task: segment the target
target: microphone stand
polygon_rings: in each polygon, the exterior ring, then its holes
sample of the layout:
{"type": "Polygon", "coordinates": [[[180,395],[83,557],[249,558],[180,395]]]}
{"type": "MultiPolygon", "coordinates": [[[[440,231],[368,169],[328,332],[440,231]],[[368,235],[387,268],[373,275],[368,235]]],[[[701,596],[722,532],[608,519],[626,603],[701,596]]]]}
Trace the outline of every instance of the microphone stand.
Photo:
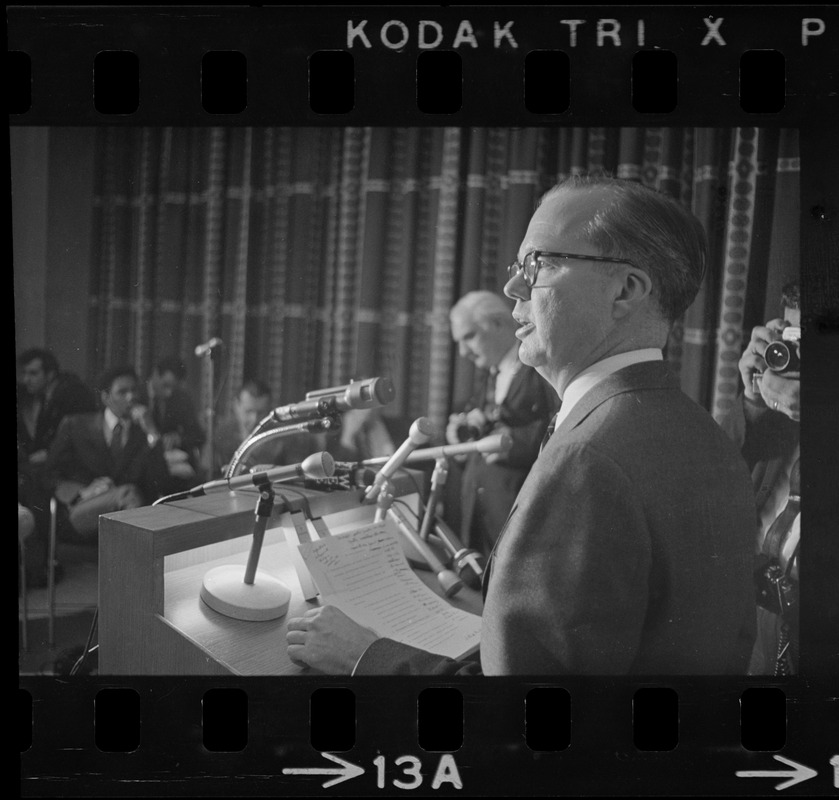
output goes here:
{"type": "Polygon", "coordinates": [[[451,597],[462,589],[464,585],[459,576],[445,566],[427,542],[421,538],[401,511],[397,511],[393,506],[394,494],[393,487],[389,479],[383,482],[376,500],[377,508],[374,519],[375,522],[382,522],[387,515],[393,520],[402,534],[414,548],[426,561],[431,570],[435,573],[439,584],[443,590],[446,597],[451,597]]]}
{"type": "Polygon", "coordinates": [[[433,526],[437,538],[441,541],[461,579],[473,589],[480,589],[484,570],[479,553],[462,545],[450,530],[447,530],[442,521],[436,521],[436,509],[448,476],[448,458],[444,456],[437,459],[431,478],[431,490],[418,536],[427,543],[433,526]]]}
{"type": "Polygon", "coordinates": [[[218,347],[208,347],[204,355],[206,362],[208,374],[209,394],[209,401],[205,410],[207,443],[205,449],[205,457],[207,468],[207,476],[212,477],[214,470],[214,419],[215,413],[214,409],[215,399],[215,374],[214,363],[218,347]]]}
{"type": "Polygon", "coordinates": [[[435,517],[437,504],[443,488],[447,480],[448,472],[448,461],[446,457],[441,457],[436,460],[434,469],[431,478],[431,489],[424,516],[419,533],[420,537],[427,542],[435,517]]]}
{"type": "Polygon", "coordinates": [[[243,577],[241,565],[225,565],[210,570],[205,574],[200,597],[209,607],[226,616],[236,619],[250,621],[265,621],[278,618],[287,613],[292,591],[280,580],[264,572],[258,572],[257,567],[267,525],[273,511],[275,495],[271,482],[267,481],[258,485],[259,496],[256,504],[251,547],[243,577]]]}

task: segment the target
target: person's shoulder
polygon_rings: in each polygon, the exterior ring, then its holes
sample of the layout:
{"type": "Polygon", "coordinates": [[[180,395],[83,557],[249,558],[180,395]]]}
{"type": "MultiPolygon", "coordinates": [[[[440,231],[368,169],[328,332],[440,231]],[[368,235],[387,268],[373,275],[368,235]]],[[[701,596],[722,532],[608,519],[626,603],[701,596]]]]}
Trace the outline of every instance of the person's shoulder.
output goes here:
{"type": "Polygon", "coordinates": [[[63,372],[59,374],[53,396],[56,402],[73,402],[78,407],[78,411],[96,411],[96,406],[94,392],[79,376],[71,372],[63,372]]]}
{"type": "Polygon", "coordinates": [[[90,434],[91,431],[96,431],[102,426],[103,416],[103,411],[87,411],[67,414],[60,421],[58,430],[67,432],[71,438],[83,437],[90,434]]]}

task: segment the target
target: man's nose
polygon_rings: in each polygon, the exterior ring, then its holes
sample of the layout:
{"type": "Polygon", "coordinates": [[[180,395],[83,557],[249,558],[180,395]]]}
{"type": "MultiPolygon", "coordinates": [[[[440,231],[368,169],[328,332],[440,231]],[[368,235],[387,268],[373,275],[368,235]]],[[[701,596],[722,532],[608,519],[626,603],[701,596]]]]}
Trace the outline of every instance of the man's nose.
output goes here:
{"type": "Polygon", "coordinates": [[[468,345],[464,340],[459,343],[459,353],[461,357],[466,357],[470,351],[468,345]]]}
{"type": "Polygon", "coordinates": [[[503,292],[508,298],[512,299],[527,300],[530,294],[530,290],[525,281],[521,271],[507,281],[503,288],[503,292]]]}

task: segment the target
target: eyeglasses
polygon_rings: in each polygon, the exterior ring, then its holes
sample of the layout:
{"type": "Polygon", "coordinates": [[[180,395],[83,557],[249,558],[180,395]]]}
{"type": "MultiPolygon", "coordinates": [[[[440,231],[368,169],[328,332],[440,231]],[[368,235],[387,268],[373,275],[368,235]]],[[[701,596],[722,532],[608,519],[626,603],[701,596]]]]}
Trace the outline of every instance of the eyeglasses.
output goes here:
{"type": "Polygon", "coordinates": [[[524,281],[528,288],[534,288],[538,272],[542,265],[541,258],[580,260],[613,263],[625,263],[637,268],[633,261],[626,259],[558,252],[535,250],[525,254],[523,263],[517,260],[510,264],[507,269],[509,279],[512,279],[522,273],[524,281]]]}

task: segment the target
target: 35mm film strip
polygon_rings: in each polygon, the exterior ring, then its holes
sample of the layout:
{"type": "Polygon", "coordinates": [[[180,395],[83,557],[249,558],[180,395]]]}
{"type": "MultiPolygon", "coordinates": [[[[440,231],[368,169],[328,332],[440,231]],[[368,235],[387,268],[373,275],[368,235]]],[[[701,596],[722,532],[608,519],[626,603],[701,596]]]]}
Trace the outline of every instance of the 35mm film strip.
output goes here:
{"type": "Polygon", "coordinates": [[[11,127],[447,127],[468,128],[733,127],[798,130],[800,155],[802,300],[812,333],[803,385],[812,402],[802,420],[803,478],[808,488],[806,549],[803,555],[801,675],[784,678],[649,676],[631,678],[344,678],[169,675],[20,676],[16,719],[22,796],[142,796],[184,794],[206,796],[459,795],[463,796],[839,794],[839,750],[837,610],[835,371],[837,349],[839,176],[839,14],[834,6],[397,6],[7,6],[9,117],[11,127]]]}

